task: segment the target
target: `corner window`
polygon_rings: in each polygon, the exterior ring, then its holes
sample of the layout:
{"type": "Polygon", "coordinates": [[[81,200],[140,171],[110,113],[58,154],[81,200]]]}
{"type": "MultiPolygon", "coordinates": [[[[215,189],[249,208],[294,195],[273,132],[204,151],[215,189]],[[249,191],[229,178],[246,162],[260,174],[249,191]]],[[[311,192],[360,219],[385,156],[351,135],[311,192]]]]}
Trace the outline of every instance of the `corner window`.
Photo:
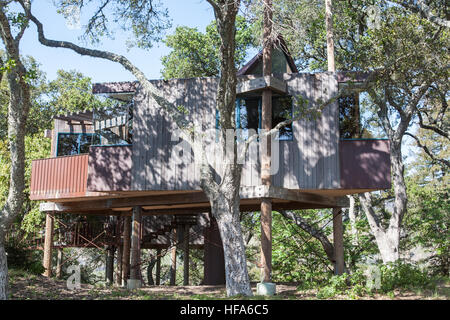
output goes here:
{"type": "MultiPolygon", "coordinates": [[[[292,96],[283,96],[281,97],[274,97],[272,100],[272,128],[276,126],[279,123],[287,120],[292,118],[292,96]]],[[[280,128],[279,140],[293,140],[293,131],[292,124],[284,127],[280,128]]]]}
{"type": "Polygon", "coordinates": [[[339,98],[338,102],[339,106],[339,119],[340,139],[351,139],[360,138],[361,133],[360,130],[360,118],[359,97],[359,93],[355,93],[350,95],[339,98]]]}
{"type": "MultiPolygon", "coordinates": [[[[236,126],[238,129],[242,129],[242,134],[244,139],[248,139],[248,131],[251,130],[258,131],[262,126],[261,120],[262,106],[262,97],[250,97],[248,98],[237,98],[236,103],[236,126]]],[[[272,97],[272,128],[276,126],[279,123],[291,118],[292,116],[292,97],[289,96],[272,97]]],[[[284,127],[280,130],[279,140],[293,140],[293,131],[292,124],[284,127]]],[[[219,129],[219,113],[217,110],[216,115],[216,128],[219,129]]]]}
{"type": "Polygon", "coordinates": [[[98,135],[90,133],[58,133],[57,150],[57,156],[67,156],[71,155],[84,154],[89,152],[89,148],[91,145],[100,144],[100,138],[98,135]]]}

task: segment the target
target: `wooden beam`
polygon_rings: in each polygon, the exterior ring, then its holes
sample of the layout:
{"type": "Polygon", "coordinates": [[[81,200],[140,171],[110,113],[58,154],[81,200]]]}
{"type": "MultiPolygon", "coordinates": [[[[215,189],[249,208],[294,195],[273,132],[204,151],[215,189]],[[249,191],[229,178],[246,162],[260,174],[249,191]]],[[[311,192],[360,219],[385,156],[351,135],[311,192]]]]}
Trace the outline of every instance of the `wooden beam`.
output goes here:
{"type": "Polygon", "coordinates": [[[156,276],[155,283],[156,285],[160,285],[161,271],[161,249],[156,249],[157,258],[156,265],[156,276]]]}
{"type": "Polygon", "coordinates": [[[123,281],[122,285],[125,287],[129,276],[130,266],[130,251],[131,243],[130,239],[131,229],[131,217],[129,216],[125,216],[124,218],[123,239],[123,250],[122,271],[122,281],[123,281]]]}
{"type": "Polygon", "coordinates": [[[342,275],[344,272],[344,258],[343,235],[342,212],[342,208],[333,208],[333,241],[334,247],[335,269],[335,275],[342,275]]]}
{"type": "Polygon", "coordinates": [[[287,94],[287,86],[286,82],[280,79],[274,77],[270,75],[265,75],[265,76],[238,82],[236,89],[237,94],[249,93],[259,91],[274,91],[281,94],[287,94]]]}
{"type": "Polygon", "coordinates": [[[270,199],[264,198],[261,202],[261,250],[262,282],[271,282],[272,264],[272,203],[270,199]]]}
{"type": "Polygon", "coordinates": [[[205,194],[202,192],[193,192],[191,193],[178,193],[162,195],[136,197],[122,198],[76,202],[54,203],[45,203],[45,206],[41,206],[44,211],[53,211],[76,212],[87,210],[91,211],[100,210],[109,210],[119,208],[125,208],[139,206],[146,206],[169,205],[189,203],[208,203],[209,201],[205,194]]]}
{"type": "Polygon", "coordinates": [[[183,248],[184,254],[184,272],[183,283],[185,286],[189,285],[189,244],[190,240],[189,231],[189,225],[185,223],[184,228],[184,244],[183,248]]]}
{"type": "Polygon", "coordinates": [[[172,242],[171,255],[171,259],[170,278],[170,285],[173,286],[176,284],[176,253],[177,245],[176,247],[177,239],[177,232],[176,228],[174,228],[172,238],[173,236],[172,242]]]}
{"type": "Polygon", "coordinates": [[[130,260],[131,258],[130,267],[130,279],[135,280],[140,280],[140,253],[141,231],[141,209],[138,205],[133,208],[133,213],[131,243],[131,255],[130,260]]]}
{"type": "MultiPolygon", "coordinates": [[[[271,283],[272,263],[272,200],[268,197],[261,200],[261,250],[262,282],[271,283]]],[[[264,0],[264,17],[263,40],[264,45],[263,50],[263,74],[266,79],[271,78],[272,72],[272,56],[273,52],[272,33],[272,0],[264,0]]],[[[271,164],[271,138],[267,137],[262,141],[264,144],[263,149],[267,149],[262,153],[261,160],[261,184],[270,189],[272,185],[271,164]]],[[[270,87],[263,90],[262,95],[262,129],[267,132],[272,129],[272,90],[270,87]]]]}
{"type": "Polygon", "coordinates": [[[123,258],[123,244],[122,244],[119,239],[119,243],[117,251],[117,260],[116,281],[116,285],[121,286],[122,284],[122,274],[123,262],[122,264],[123,258]]]}
{"type": "Polygon", "coordinates": [[[52,214],[47,212],[46,217],[45,239],[44,246],[44,250],[43,265],[45,269],[44,276],[49,277],[53,276],[52,275],[52,256],[53,242],[54,222],[54,218],[52,214]]]}
{"type": "Polygon", "coordinates": [[[108,246],[106,250],[105,273],[105,278],[108,286],[109,285],[113,285],[113,281],[114,277],[113,278],[114,272],[114,246],[108,246]]]}

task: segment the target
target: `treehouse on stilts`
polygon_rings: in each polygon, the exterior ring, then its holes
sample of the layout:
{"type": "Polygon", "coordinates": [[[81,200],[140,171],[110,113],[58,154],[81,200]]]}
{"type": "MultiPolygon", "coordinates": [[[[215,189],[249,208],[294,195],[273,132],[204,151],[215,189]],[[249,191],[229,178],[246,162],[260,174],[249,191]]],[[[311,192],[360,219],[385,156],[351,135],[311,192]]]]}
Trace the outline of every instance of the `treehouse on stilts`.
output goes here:
{"type": "MultiPolygon", "coordinates": [[[[200,187],[200,165],[194,161],[194,154],[182,148],[182,138],[173,136],[177,126],[153,98],[145,96],[138,82],[96,83],[92,92],[118,100],[118,107],[105,110],[55,116],[52,133],[52,158],[32,161],[31,199],[43,201],[40,208],[47,214],[45,240],[37,243],[44,251],[44,264],[47,276],[51,275],[52,248],[69,247],[95,247],[106,249],[109,255],[109,281],[113,281],[114,255],[117,262],[116,282],[126,283],[131,288],[140,287],[142,279],[140,269],[141,249],[155,249],[158,255],[156,284],[159,284],[160,256],[162,251],[172,251],[173,271],[176,267],[176,249],[184,251],[184,285],[189,283],[189,248],[204,249],[204,285],[225,284],[223,250],[217,225],[210,213],[210,203],[200,187]],[[70,226],[59,224],[61,232],[54,232],[55,219],[63,215],[82,216],[84,220],[70,226]]],[[[302,119],[282,128],[277,136],[272,139],[269,155],[272,171],[269,184],[262,163],[267,162],[267,155],[257,151],[254,161],[244,161],[240,192],[240,211],[264,211],[269,220],[263,221],[264,238],[262,242],[264,281],[270,282],[271,262],[271,211],[278,210],[333,208],[336,273],[343,273],[342,218],[341,209],[348,206],[347,195],[390,188],[389,141],[380,139],[362,139],[359,135],[359,92],[356,90],[328,105],[316,119],[302,119]]],[[[365,81],[368,75],[350,72],[299,73],[283,41],[280,37],[272,53],[272,66],[269,74],[263,71],[263,53],[258,54],[238,72],[236,111],[236,127],[241,130],[240,138],[246,140],[252,130],[272,128],[292,116],[299,97],[309,101],[309,108],[336,95],[340,87],[365,81]],[[272,107],[266,109],[268,96],[272,107]]],[[[218,77],[151,81],[170,103],[185,108],[187,118],[205,132],[219,127],[218,114],[215,108],[218,77]]],[[[223,168],[220,163],[224,157],[220,151],[208,154],[219,182],[223,168]]],[[[175,272],[170,282],[175,285],[175,272]]]]}

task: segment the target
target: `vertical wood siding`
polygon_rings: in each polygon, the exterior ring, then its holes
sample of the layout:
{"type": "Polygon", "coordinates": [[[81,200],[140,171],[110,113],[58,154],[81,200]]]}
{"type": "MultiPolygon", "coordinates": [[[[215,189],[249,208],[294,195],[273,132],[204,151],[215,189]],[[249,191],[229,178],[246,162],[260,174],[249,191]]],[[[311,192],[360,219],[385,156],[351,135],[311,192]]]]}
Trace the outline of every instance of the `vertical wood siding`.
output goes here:
{"type": "MultiPolygon", "coordinates": [[[[177,151],[175,147],[181,141],[171,141],[171,136],[176,127],[166,111],[157,106],[153,98],[145,96],[140,88],[137,88],[134,111],[132,161],[132,190],[185,190],[200,189],[199,180],[200,172],[192,153],[184,156],[182,162],[176,162],[174,155],[177,151]]],[[[279,141],[279,172],[272,177],[275,186],[293,189],[332,189],[340,187],[339,161],[339,132],[338,128],[339,112],[337,102],[324,109],[320,117],[311,121],[304,119],[293,123],[293,141],[279,141]]],[[[212,78],[194,78],[190,79],[161,80],[153,81],[154,85],[163,92],[167,100],[177,106],[182,106],[187,109],[190,120],[203,131],[215,128],[216,120],[215,103],[218,79],[212,78]]],[[[337,93],[337,79],[330,73],[311,74],[310,73],[284,74],[284,79],[287,83],[289,95],[301,95],[315,104],[325,101],[337,93]]],[[[261,184],[259,159],[254,163],[245,163],[241,182],[242,186],[255,186],[261,184]]],[[[208,153],[219,180],[223,168],[218,164],[224,157],[219,149],[208,153]]]]}

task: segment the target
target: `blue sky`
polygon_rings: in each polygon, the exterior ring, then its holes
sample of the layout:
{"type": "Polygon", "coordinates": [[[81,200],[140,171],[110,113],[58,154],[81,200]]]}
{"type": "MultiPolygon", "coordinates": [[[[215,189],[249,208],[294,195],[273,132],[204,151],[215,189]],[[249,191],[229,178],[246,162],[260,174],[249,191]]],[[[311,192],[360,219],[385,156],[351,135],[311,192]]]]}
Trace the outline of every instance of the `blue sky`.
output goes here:
{"type": "MultiPolygon", "coordinates": [[[[133,76],[118,64],[104,60],[81,56],[67,49],[48,48],[41,45],[38,41],[35,26],[31,25],[27,31],[21,43],[21,50],[23,55],[32,55],[41,65],[41,69],[46,73],[49,80],[55,79],[57,69],[71,70],[75,69],[90,77],[93,82],[123,81],[134,80],[133,76]]],[[[115,40],[105,39],[98,48],[121,54],[125,56],[145,73],[149,79],[161,78],[160,71],[162,67],[160,58],[171,51],[161,43],[148,50],[144,50],[135,48],[128,51],[125,44],[127,37],[123,32],[116,34],[115,40]]],[[[186,25],[204,31],[206,27],[214,18],[214,14],[210,5],[204,0],[162,0],[163,5],[168,8],[170,17],[172,21],[172,29],[168,30],[169,35],[178,25],[186,25]]],[[[51,0],[33,1],[33,13],[43,22],[46,36],[51,39],[71,41],[84,46],[95,48],[93,45],[81,43],[78,39],[82,31],[69,29],[63,16],[58,14],[51,0]]],[[[88,17],[81,14],[82,23],[88,17]]]]}

